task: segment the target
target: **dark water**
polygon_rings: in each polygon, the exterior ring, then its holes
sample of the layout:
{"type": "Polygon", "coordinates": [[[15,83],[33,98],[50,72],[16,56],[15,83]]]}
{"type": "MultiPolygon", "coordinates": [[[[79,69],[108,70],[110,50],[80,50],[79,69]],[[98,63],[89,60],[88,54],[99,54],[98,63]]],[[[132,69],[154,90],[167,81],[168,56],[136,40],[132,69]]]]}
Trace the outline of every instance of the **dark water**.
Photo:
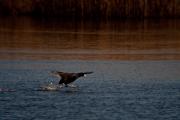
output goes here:
{"type": "Polygon", "coordinates": [[[2,18],[0,21],[0,120],[77,120],[81,119],[86,120],[178,120],[180,119],[179,110],[180,112],[180,60],[180,38],[179,30],[180,26],[178,20],[139,21],[99,22],[61,22],[57,20],[34,20],[27,18],[2,18]],[[69,72],[94,71],[94,73],[78,80],[74,82],[77,88],[62,88],[56,91],[42,91],[41,86],[47,85],[52,82],[55,86],[59,80],[48,73],[53,70],[57,70],[69,72]]]}
{"type": "Polygon", "coordinates": [[[0,87],[15,90],[14,92],[0,92],[0,119],[5,120],[13,119],[16,120],[23,119],[32,120],[51,120],[60,119],[65,120],[70,119],[74,120],[83,119],[95,120],[99,119],[114,120],[120,119],[125,120],[138,120],[142,119],[153,120],[157,119],[162,120],[166,119],[175,120],[180,119],[179,113],[180,109],[180,78],[179,73],[180,69],[180,65],[179,61],[105,61],[78,61],[73,60],[69,61],[0,61],[1,68],[0,69],[1,82],[0,87]],[[74,84],[79,86],[77,88],[63,88],[58,91],[38,91],[41,85],[45,85],[50,83],[57,84],[59,80],[48,74],[50,70],[59,70],[71,72],[94,70],[94,74],[88,75],[88,77],[77,80],[74,84]]]}

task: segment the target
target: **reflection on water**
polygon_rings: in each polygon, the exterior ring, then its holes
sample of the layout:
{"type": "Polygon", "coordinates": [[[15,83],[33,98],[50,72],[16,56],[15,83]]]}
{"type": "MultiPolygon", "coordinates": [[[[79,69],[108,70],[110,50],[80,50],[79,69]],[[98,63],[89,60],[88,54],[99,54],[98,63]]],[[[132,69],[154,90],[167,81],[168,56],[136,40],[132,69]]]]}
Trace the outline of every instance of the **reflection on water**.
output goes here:
{"type": "Polygon", "coordinates": [[[35,20],[28,18],[21,18],[13,19],[5,18],[0,20],[0,49],[1,59],[118,59],[161,59],[180,59],[180,38],[179,29],[180,27],[179,20],[140,21],[98,22],[61,22],[57,20],[35,20]]]}
{"type": "Polygon", "coordinates": [[[74,23],[68,22],[33,20],[28,18],[8,19],[0,19],[0,106],[0,119],[12,119],[16,120],[23,119],[33,119],[54,120],[58,119],[65,120],[80,120],[78,119],[95,120],[99,119],[108,120],[115,120],[119,119],[126,120],[132,120],[156,119],[160,120],[169,119],[174,119],[179,120],[179,102],[180,78],[179,74],[180,68],[180,39],[179,30],[180,26],[178,21],[167,20],[155,21],[135,21],[105,22],[95,23],[87,22],[83,23],[79,22],[74,23]],[[53,70],[58,70],[70,72],[90,71],[94,71],[94,75],[86,77],[86,80],[80,79],[72,83],[79,85],[78,89],[64,88],[60,89],[56,86],[59,80],[54,78],[47,73],[53,70]],[[113,61],[115,60],[143,60],[141,61],[113,61]],[[160,61],[142,61],[151,59],[160,61]]]}

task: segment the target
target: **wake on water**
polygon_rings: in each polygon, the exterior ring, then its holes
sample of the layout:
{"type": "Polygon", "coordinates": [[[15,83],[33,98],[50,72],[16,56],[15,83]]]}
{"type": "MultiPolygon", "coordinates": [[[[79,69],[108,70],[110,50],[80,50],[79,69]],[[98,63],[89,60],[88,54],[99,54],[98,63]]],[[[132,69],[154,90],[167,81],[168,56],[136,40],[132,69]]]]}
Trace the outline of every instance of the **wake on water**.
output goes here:
{"type": "MultiPolygon", "coordinates": [[[[67,88],[65,85],[61,85],[53,84],[51,81],[51,83],[43,85],[36,89],[34,90],[37,91],[58,91],[62,90],[69,91],[77,91],[78,89],[78,87],[74,85],[70,84],[70,86],[69,84],[67,88]]],[[[3,92],[13,92],[17,91],[17,90],[5,88],[0,88],[0,93],[3,92]]]]}
{"type": "Polygon", "coordinates": [[[60,89],[62,87],[60,86],[54,85],[51,81],[51,83],[46,85],[40,86],[40,90],[45,91],[55,91],[60,89]]]}
{"type": "Polygon", "coordinates": [[[14,92],[16,91],[12,89],[8,89],[6,88],[7,89],[2,88],[0,88],[0,92],[14,92]]]}
{"type": "MultiPolygon", "coordinates": [[[[65,85],[59,85],[53,84],[52,82],[46,85],[40,86],[40,89],[38,90],[43,91],[58,91],[65,87],[65,85]]],[[[77,86],[70,84],[72,85],[68,85],[68,88],[74,89],[79,88],[77,86]]]]}

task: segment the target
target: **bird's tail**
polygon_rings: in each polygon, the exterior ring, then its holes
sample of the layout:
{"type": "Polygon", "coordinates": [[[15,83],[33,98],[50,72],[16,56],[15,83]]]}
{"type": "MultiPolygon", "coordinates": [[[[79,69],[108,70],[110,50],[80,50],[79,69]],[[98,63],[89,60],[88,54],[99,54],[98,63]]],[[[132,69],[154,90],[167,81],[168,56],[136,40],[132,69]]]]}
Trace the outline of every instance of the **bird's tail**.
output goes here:
{"type": "Polygon", "coordinates": [[[80,72],[82,73],[77,73],[80,78],[82,76],[86,77],[86,74],[90,74],[94,72],[80,72]]]}

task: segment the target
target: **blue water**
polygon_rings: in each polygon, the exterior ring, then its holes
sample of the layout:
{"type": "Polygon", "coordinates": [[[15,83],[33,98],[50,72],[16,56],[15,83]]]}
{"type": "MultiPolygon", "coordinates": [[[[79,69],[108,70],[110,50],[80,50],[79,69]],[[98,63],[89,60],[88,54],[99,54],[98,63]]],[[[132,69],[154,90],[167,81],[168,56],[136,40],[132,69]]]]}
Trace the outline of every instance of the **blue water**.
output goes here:
{"type": "Polygon", "coordinates": [[[81,120],[87,120],[180,120],[180,63],[179,61],[78,61],[74,60],[64,61],[10,61],[12,60],[7,61],[0,60],[0,88],[6,90],[0,92],[0,120],[81,120]],[[39,91],[40,86],[48,84],[52,81],[54,85],[58,83],[58,79],[48,74],[52,70],[56,70],[68,72],[94,71],[94,73],[89,75],[85,78],[80,78],[72,84],[79,86],[76,88],[63,88],[57,91],[39,91]]]}

